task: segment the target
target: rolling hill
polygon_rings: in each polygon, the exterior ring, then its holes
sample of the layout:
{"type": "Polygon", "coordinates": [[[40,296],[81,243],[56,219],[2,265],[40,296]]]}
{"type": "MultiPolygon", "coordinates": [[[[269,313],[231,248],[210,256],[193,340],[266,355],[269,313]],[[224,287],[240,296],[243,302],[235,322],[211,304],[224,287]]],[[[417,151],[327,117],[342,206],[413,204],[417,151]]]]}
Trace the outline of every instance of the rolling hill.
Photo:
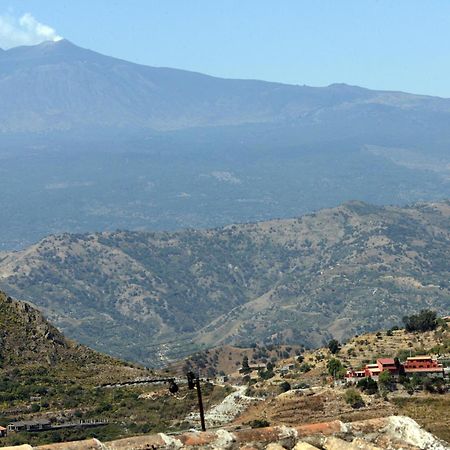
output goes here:
{"type": "Polygon", "coordinates": [[[97,349],[125,358],[152,364],[160,364],[198,349],[223,344],[249,345],[254,342],[319,345],[333,336],[339,339],[397,324],[406,313],[429,307],[447,315],[450,304],[448,259],[450,255],[450,202],[419,204],[407,207],[379,207],[359,202],[350,202],[338,207],[294,219],[235,225],[209,230],[186,230],[172,233],[132,232],[125,231],[51,236],[22,251],[0,254],[0,286],[17,296],[31,301],[68,335],[97,349]]]}

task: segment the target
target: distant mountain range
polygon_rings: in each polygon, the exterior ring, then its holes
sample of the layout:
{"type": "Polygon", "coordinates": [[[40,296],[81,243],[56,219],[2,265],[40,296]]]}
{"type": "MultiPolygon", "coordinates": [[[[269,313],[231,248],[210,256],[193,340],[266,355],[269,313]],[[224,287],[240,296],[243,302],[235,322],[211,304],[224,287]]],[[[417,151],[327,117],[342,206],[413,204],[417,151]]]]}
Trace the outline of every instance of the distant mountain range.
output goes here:
{"type": "Polygon", "coordinates": [[[321,345],[333,337],[343,339],[368,330],[378,330],[400,324],[403,316],[427,307],[447,316],[450,305],[450,205],[449,201],[405,207],[379,207],[359,202],[352,202],[300,218],[231,226],[210,230],[192,230],[170,233],[130,232],[125,231],[52,236],[22,251],[0,254],[0,286],[18,297],[31,301],[68,335],[95,348],[127,359],[155,365],[191,353],[195,350],[220,344],[249,345],[253,343],[293,343],[311,346],[321,345]]]}
{"type": "Polygon", "coordinates": [[[410,119],[418,126],[424,118],[438,120],[450,114],[450,100],[395,92],[375,91],[339,84],[318,88],[250,80],[237,80],[223,79],[176,69],[148,67],[109,57],[78,47],[65,39],[57,42],[45,42],[36,46],[17,47],[0,53],[0,132],[36,132],[99,127],[129,129],[172,130],[194,127],[222,126],[264,123],[317,124],[348,119],[381,121],[410,119]]]}
{"type": "Polygon", "coordinates": [[[0,52],[0,212],[0,250],[19,249],[36,242],[49,234],[127,229],[168,230],[222,226],[231,223],[293,217],[354,199],[377,204],[404,204],[450,198],[450,100],[397,92],[377,91],[341,84],[318,88],[250,80],[230,80],[174,69],[148,67],[101,55],[63,40],[29,47],[20,47],[0,52]]]}

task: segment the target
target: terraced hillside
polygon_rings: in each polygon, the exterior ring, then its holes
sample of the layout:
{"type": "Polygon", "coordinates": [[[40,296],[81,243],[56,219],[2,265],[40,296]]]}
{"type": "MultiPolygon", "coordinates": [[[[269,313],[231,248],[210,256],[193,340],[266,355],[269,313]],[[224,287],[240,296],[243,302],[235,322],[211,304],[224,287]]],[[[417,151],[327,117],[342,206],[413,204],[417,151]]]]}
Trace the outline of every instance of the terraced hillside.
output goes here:
{"type": "Polygon", "coordinates": [[[24,251],[0,254],[0,285],[15,295],[33,302],[65,333],[83,343],[121,357],[154,364],[178,357],[203,347],[225,344],[249,345],[254,342],[319,345],[333,336],[340,340],[370,330],[385,329],[400,322],[403,315],[425,308],[435,309],[441,314],[447,314],[450,306],[450,202],[419,204],[408,207],[378,207],[359,202],[350,202],[339,207],[294,219],[237,225],[211,230],[189,230],[171,233],[133,232],[122,231],[87,234],[51,236],[24,251]]]}

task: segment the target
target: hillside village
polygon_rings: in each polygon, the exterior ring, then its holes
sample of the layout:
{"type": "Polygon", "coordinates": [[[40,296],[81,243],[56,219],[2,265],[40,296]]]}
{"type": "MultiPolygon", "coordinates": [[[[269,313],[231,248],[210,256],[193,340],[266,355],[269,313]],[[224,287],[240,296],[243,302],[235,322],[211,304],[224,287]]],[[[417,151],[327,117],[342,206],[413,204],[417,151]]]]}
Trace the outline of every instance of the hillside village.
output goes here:
{"type": "Polygon", "coordinates": [[[287,358],[277,358],[275,349],[256,346],[252,349],[227,348],[209,351],[209,358],[195,356],[189,360],[189,366],[199,363],[204,371],[213,371],[214,366],[223,374],[216,377],[216,381],[249,386],[245,395],[259,399],[251,403],[243,396],[244,409],[237,405],[235,422],[242,425],[294,424],[300,421],[312,423],[325,419],[339,418],[343,420],[365,419],[406,412],[431,430],[450,440],[448,428],[450,401],[449,387],[450,347],[449,318],[445,317],[435,330],[422,332],[409,332],[404,329],[394,329],[354,337],[333,352],[328,348],[300,352],[299,348],[278,349],[278,354],[284,356],[288,349],[292,354],[287,358]],[[227,376],[223,376],[225,355],[230,359],[227,364],[231,369],[227,376]],[[240,357],[243,364],[236,365],[240,357]],[[264,356],[253,359],[251,355],[264,356]],[[207,365],[216,362],[217,366],[207,365]],[[435,404],[429,403],[432,397],[435,404]]]}

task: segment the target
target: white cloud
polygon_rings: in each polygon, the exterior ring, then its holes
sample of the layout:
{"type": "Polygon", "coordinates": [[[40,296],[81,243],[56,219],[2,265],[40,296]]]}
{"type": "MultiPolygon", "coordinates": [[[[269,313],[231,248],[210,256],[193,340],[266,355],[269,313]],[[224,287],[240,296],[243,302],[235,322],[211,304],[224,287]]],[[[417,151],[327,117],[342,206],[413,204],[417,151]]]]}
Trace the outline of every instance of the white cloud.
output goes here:
{"type": "Polygon", "coordinates": [[[18,19],[15,18],[10,15],[0,15],[0,47],[5,49],[21,45],[33,45],[38,44],[44,41],[57,41],[62,39],[62,37],[58,35],[54,29],[49,26],[38,22],[30,13],[26,13],[18,19]]]}

